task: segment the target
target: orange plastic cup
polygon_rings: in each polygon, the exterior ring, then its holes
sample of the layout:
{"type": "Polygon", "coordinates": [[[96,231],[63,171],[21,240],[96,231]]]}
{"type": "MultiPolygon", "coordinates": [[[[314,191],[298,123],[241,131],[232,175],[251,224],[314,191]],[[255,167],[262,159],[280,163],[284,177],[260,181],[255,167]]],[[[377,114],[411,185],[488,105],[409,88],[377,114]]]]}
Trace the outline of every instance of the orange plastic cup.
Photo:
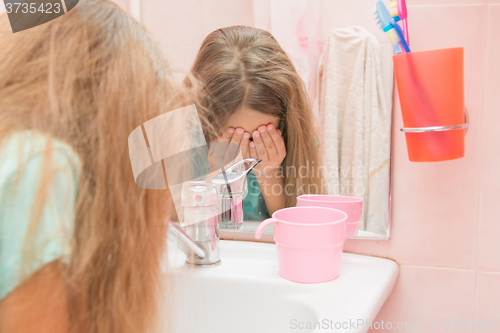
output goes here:
{"type": "MultiPolygon", "coordinates": [[[[404,128],[422,128],[438,126],[452,126],[464,124],[465,115],[464,110],[463,52],[463,48],[451,48],[428,51],[407,53],[393,56],[395,74],[402,112],[404,128]]],[[[454,129],[443,131],[432,131],[416,133],[405,133],[409,157],[410,161],[417,162],[443,161],[464,157],[464,141],[465,129],[454,129]]]]}

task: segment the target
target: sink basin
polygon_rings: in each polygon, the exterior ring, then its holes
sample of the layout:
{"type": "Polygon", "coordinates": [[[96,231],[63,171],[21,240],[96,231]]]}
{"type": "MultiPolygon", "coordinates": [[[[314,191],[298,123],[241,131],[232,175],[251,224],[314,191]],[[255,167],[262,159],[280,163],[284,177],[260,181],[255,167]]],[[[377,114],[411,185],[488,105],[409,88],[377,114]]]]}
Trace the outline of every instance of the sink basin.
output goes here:
{"type": "Polygon", "coordinates": [[[390,260],[374,257],[343,253],[340,275],[336,280],[317,284],[301,284],[282,279],[279,274],[276,248],[274,244],[250,242],[220,241],[222,263],[217,267],[192,267],[184,263],[185,255],[179,250],[169,247],[169,263],[165,273],[168,277],[171,288],[168,300],[173,306],[168,314],[170,330],[176,333],[244,333],[315,332],[367,332],[376,315],[390,294],[396,281],[399,269],[397,264],[390,260]]]}

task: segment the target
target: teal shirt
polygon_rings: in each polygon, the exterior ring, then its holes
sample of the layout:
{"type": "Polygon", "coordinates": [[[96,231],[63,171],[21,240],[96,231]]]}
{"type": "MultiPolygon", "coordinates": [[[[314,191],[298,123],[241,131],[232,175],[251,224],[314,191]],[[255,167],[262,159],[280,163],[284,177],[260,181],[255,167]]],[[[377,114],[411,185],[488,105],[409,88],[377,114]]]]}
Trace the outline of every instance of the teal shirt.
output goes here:
{"type": "Polygon", "coordinates": [[[249,173],[248,178],[248,192],[244,200],[244,220],[247,221],[251,220],[256,221],[261,221],[270,217],[268,210],[257,180],[253,173],[249,173]]]}
{"type": "Polygon", "coordinates": [[[41,134],[29,131],[14,134],[3,142],[0,148],[0,301],[26,279],[44,265],[58,259],[67,260],[70,254],[70,246],[73,230],[74,208],[80,171],[80,163],[78,157],[68,145],[52,140],[53,150],[50,167],[52,174],[40,217],[32,235],[31,241],[25,244],[34,202],[37,195],[41,177],[41,168],[47,141],[41,134]],[[21,265],[23,258],[23,249],[26,245],[31,249],[29,265],[21,265]]]}

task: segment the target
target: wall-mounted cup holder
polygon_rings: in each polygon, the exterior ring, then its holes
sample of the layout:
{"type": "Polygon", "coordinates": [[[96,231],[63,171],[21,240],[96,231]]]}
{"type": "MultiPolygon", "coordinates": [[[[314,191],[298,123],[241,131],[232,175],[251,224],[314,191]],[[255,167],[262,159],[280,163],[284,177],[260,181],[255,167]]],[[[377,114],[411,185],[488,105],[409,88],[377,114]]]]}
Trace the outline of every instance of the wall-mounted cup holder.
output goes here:
{"type": "Polygon", "coordinates": [[[464,157],[465,145],[464,135],[469,125],[469,121],[467,111],[464,106],[464,95],[463,48],[450,48],[406,53],[393,56],[395,74],[404,127],[401,130],[405,135],[407,145],[409,160],[413,162],[433,162],[451,160],[464,157]]]}
{"type": "Polygon", "coordinates": [[[407,127],[401,128],[401,131],[405,133],[416,133],[433,132],[448,131],[452,130],[465,129],[465,133],[466,135],[469,125],[469,116],[468,112],[466,108],[464,108],[464,124],[457,125],[451,126],[439,126],[417,127],[407,127]]]}

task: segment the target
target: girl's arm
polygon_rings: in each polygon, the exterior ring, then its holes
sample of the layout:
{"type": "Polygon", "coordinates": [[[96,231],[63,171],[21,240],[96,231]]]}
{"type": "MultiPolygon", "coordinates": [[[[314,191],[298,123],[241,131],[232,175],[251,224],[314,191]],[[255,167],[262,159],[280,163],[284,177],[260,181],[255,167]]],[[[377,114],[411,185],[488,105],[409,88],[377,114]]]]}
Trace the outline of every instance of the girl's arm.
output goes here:
{"type": "Polygon", "coordinates": [[[253,141],[249,145],[249,153],[251,157],[263,159],[260,163],[256,166],[253,171],[257,179],[267,207],[268,211],[271,215],[277,210],[285,207],[286,190],[285,185],[285,180],[284,175],[281,169],[281,165],[286,155],[286,150],[284,141],[279,130],[275,128],[271,123],[267,126],[263,125],[253,132],[253,141]]]}

